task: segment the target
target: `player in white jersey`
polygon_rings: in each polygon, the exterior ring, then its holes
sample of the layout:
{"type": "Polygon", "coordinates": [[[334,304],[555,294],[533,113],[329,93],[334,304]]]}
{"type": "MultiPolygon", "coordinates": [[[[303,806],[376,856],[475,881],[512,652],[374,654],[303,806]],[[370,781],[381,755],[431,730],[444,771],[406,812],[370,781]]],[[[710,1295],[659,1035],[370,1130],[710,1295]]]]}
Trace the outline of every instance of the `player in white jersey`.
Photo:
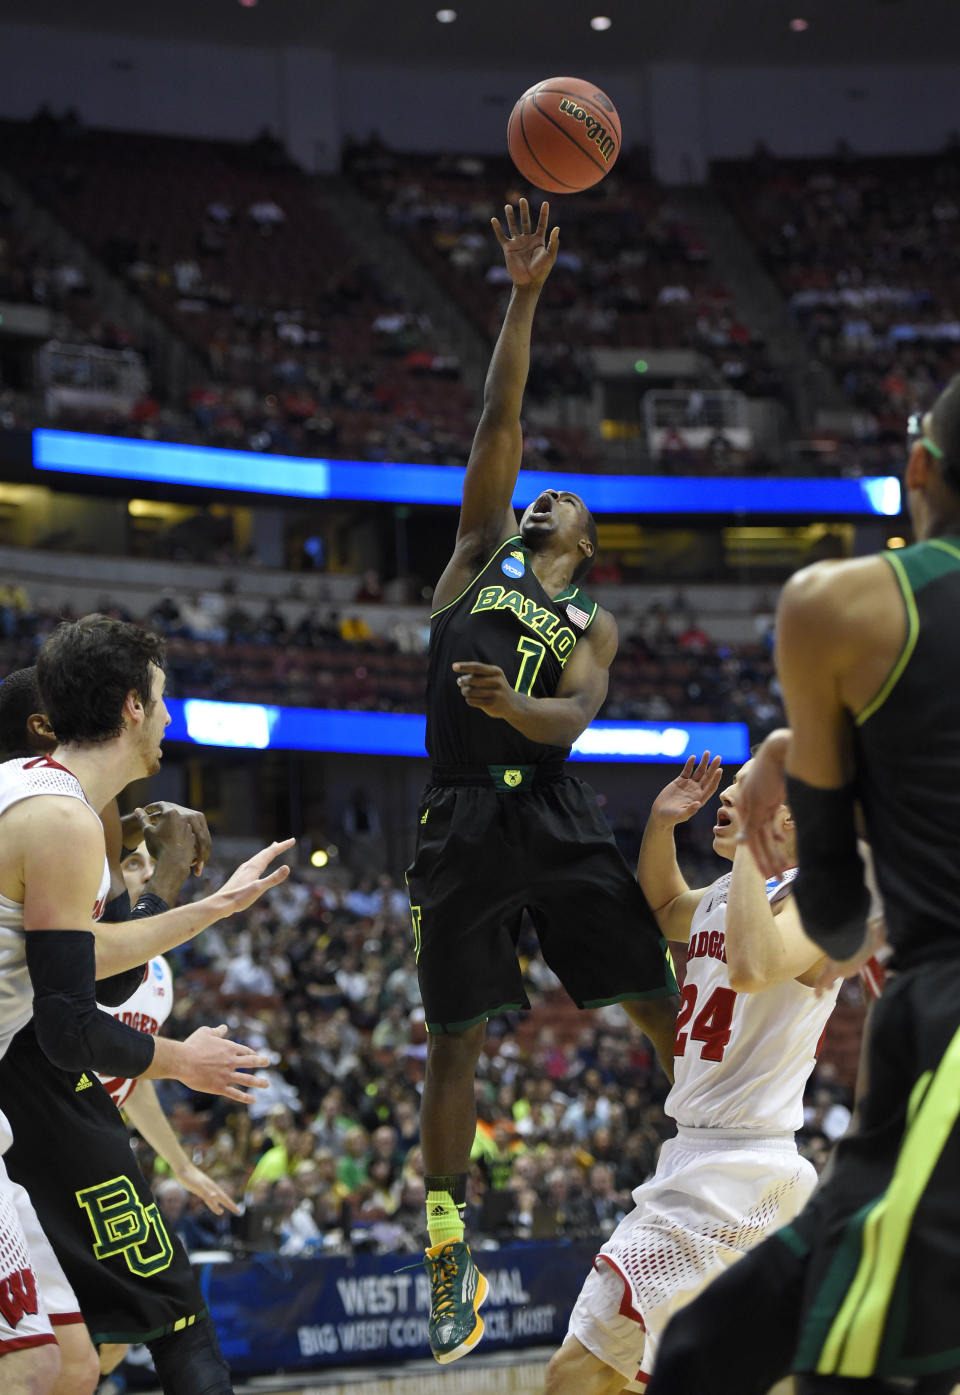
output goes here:
{"type": "MultiPolygon", "coordinates": [[[[797,1151],[794,1134],[803,1122],[802,1098],[839,985],[819,996],[814,986],[825,956],[803,933],[790,891],[794,872],[765,883],[747,848],[738,845],[737,789],[747,765],[723,793],[713,840],[716,853],[733,861],[733,870],[705,889],[690,890],[677,866],[673,829],[697,812],[718,788],[721,767],[706,754],[697,765],[692,758],[655,801],[644,833],[637,876],[667,940],[686,944],[688,961],[676,1026],[673,1085],[664,1109],[677,1122],[677,1135],[663,1144],[655,1175],[633,1192],[635,1206],[599,1252],[572,1313],[567,1338],[548,1366],[547,1395],[618,1395],[621,1390],[643,1391],[652,1369],[658,1340],[672,1313],[772,1229],[793,1219],[815,1186],[816,1171],[797,1151]]],[[[792,837],[792,821],[785,805],[778,816],[786,838],[792,837]]]]}
{"type": "MultiPolygon", "coordinates": [[[[151,952],[169,948],[220,916],[250,904],[286,875],[286,869],[260,876],[279,849],[276,845],[235,874],[229,894],[216,893],[197,917],[193,906],[97,934],[95,917],[108,892],[103,830],[95,810],[106,806],[126,784],[158,769],[162,734],[169,719],[163,701],[162,649],[158,641],[133,627],[98,616],[60,626],[43,647],[38,667],[45,708],[61,740],[54,755],[7,763],[0,770],[0,1055],[32,1010],[40,1045],[62,1071],[100,1068],[115,1074],[171,1076],[244,1102],[251,1079],[241,1070],[266,1063],[258,1054],[223,1040],[221,1033],[203,1029],[184,1043],[151,1040],[96,1009],[94,979],[133,968],[151,952]]],[[[62,1372],[43,1304],[43,1254],[34,1215],[0,1166],[0,1390],[38,1395],[86,1395],[98,1381],[98,1364],[89,1340],[70,1371],[62,1372]]],[[[69,1137],[51,1136],[51,1146],[74,1166],[69,1137]]],[[[182,1351],[187,1366],[198,1358],[185,1342],[182,1351]]],[[[230,1389],[224,1367],[224,1381],[208,1389],[230,1389]]],[[[0,1138],[0,1151],[10,1143],[9,1131],[0,1138]]]]}

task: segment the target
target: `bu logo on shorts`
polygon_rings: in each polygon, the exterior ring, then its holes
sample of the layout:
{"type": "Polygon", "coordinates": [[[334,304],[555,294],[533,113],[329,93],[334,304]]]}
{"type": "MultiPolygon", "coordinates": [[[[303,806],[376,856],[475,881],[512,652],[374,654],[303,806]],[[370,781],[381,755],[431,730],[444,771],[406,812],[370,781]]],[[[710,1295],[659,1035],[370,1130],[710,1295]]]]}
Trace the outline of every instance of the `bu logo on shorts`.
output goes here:
{"type": "Polygon", "coordinates": [[[516,787],[522,782],[523,776],[522,771],[515,769],[508,769],[504,771],[503,778],[505,784],[510,787],[516,787]]]}
{"type": "Polygon", "coordinates": [[[169,1267],[175,1253],[155,1202],[145,1206],[128,1177],[120,1176],[76,1192],[76,1198],[79,1206],[86,1210],[95,1238],[93,1253],[99,1261],[122,1255],[131,1273],[139,1277],[148,1277],[169,1267]]]}
{"type": "Polygon", "coordinates": [[[504,574],[514,579],[518,579],[524,576],[525,572],[525,566],[522,553],[513,552],[501,561],[501,569],[504,574]]]}

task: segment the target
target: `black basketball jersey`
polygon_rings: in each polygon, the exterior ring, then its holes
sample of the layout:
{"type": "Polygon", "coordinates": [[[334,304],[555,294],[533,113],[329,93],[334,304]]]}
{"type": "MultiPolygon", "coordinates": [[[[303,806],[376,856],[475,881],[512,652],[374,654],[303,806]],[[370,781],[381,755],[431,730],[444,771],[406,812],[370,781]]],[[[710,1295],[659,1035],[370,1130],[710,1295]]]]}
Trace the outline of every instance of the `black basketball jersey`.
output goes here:
{"type": "Polygon", "coordinates": [[[547,595],[533,571],[532,557],[517,534],[503,543],[460,596],[432,615],[427,696],[427,749],[435,765],[464,766],[534,765],[568,756],[569,749],[533,742],[508,723],[467,705],[459,690],[453,662],[474,660],[500,667],[516,690],[537,697],[552,697],[579,637],[589,628],[597,612],[597,605],[573,584],[555,598],[547,595]]]}
{"type": "Polygon", "coordinates": [[[943,537],[885,554],[898,579],[907,616],[907,637],[900,658],[879,693],[857,717],[855,739],[857,779],[885,908],[888,936],[902,963],[945,940],[960,948],[960,539],[943,537]]]}

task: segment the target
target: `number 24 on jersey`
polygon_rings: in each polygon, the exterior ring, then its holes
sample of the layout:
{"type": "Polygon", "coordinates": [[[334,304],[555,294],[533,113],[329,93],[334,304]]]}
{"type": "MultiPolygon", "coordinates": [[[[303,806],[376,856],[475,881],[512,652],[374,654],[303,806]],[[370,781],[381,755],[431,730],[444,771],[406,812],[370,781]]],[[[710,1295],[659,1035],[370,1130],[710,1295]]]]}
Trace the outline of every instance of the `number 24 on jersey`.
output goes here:
{"type": "Polygon", "coordinates": [[[676,1024],[674,1056],[684,1056],[689,1040],[702,1043],[700,1054],[702,1060],[720,1062],[730,1038],[732,1029],[732,1019],[737,995],[731,988],[716,987],[696,1014],[698,992],[696,984],[686,984],[683,989],[676,1024]]]}

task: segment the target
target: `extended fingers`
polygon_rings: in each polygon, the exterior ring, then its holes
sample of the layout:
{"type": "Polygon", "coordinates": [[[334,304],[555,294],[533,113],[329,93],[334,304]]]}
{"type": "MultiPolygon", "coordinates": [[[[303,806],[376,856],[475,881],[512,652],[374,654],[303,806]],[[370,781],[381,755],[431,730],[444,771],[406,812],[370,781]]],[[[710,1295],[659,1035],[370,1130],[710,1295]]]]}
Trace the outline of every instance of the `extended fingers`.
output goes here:
{"type": "Polygon", "coordinates": [[[505,247],[508,240],[502,229],[499,219],[496,217],[491,217],[491,224],[494,234],[500,246],[505,247]]]}
{"type": "Polygon", "coordinates": [[[268,1088],[270,1083],[265,1077],[246,1074],[238,1069],[231,1072],[225,1079],[225,1083],[231,1086],[243,1087],[249,1089],[261,1090],[268,1088]]]}
{"type": "Polygon", "coordinates": [[[515,214],[512,205],[505,205],[505,217],[509,234],[511,238],[515,238],[518,234],[515,214]]]}
{"type": "Polygon", "coordinates": [[[233,1086],[229,1086],[218,1092],[223,1096],[239,1103],[246,1104],[253,1104],[256,1100],[256,1096],[248,1092],[233,1086]]]}
{"type": "Polygon", "coordinates": [[[243,1058],[244,1066],[251,1068],[261,1068],[270,1065],[270,1057],[242,1043],[233,1042],[238,1057],[243,1058]]]}
{"type": "Polygon", "coordinates": [[[704,783],[704,800],[710,798],[716,791],[719,786],[723,773],[722,767],[720,763],[720,758],[716,757],[712,763],[704,783]]]}
{"type": "Polygon", "coordinates": [[[294,847],[296,841],[293,837],[279,842],[274,842],[251,857],[245,865],[258,873],[262,871],[279,856],[294,847]]]}
{"type": "Polygon", "coordinates": [[[700,758],[696,766],[694,777],[698,782],[702,780],[707,769],[710,758],[710,751],[705,751],[700,758]]]}
{"type": "MultiPolygon", "coordinates": [[[[531,223],[529,203],[526,198],[519,199],[520,219],[521,232],[528,235],[531,231],[531,223]]],[[[538,223],[538,231],[540,230],[538,223]]]]}
{"type": "MultiPolygon", "coordinates": [[[[549,219],[549,203],[545,200],[541,205],[536,232],[538,235],[545,238],[547,228],[549,219]]],[[[554,234],[558,233],[558,229],[554,229],[554,233],[551,236],[551,241],[554,234]]],[[[521,208],[526,201],[524,199],[521,208]]]]}
{"type": "Polygon", "coordinates": [[[291,869],[287,864],[283,864],[267,877],[259,879],[259,885],[264,892],[283,882],[290,874],[291,869]]]}

